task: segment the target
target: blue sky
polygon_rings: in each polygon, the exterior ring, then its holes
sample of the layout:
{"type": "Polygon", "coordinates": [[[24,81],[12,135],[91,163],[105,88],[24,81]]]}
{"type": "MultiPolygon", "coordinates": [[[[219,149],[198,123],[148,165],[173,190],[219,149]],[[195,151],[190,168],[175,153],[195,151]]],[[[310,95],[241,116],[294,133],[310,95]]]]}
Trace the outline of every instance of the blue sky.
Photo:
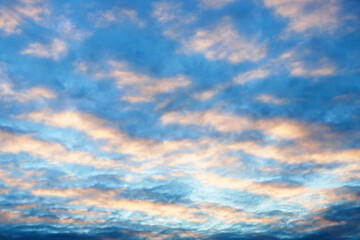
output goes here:
{"type": "Polygon", "coordinates": [[[186,239],[358,239],[360,234],[360,59],[359,2],[355,0],[260,0],[246,1],[224,0],[145,1],[81,0],[77,1],[43,0],[0,0],[0,238],[8,240],[21,239],[85,239],[104,240],[127,239],[135,240],[186,239]]]}

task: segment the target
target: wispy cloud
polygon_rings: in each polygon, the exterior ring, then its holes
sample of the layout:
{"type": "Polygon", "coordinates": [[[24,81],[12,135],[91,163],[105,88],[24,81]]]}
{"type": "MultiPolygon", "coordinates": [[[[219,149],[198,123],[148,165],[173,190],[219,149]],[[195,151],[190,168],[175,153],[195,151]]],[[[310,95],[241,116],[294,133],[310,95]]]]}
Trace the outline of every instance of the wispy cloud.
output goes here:
{"type": "Polygon", "coordinates": [[[307,77],[312,76],[314,77],[319,76],[325,76],[334,75],[336,71],[336,69],[334,66],[327,64],[326,63],[326,59],[325,61],[321,61],[319,67],[314,69],[308,68],[305,67],[305,63],[301,61],[293,62],[291,65],[292,69],[291,71],[291,75],[298,76],[303,76],[307,77]]]}
{"type": "Polygon", "coordinates": [[[208,60],[225,60],[231,63],[238,63],[246,61],[257,61],[265,57],[266,53],[266,48],[255,40],[250,40],[251,38],[240,35],[229,19],[225,18],[216,26],[212,29],[197,29],[194,35],[182,41],[184,46],[184,51],[188,53],[203,53],[208,60]]]}
{"type": "Polygon", "coordinates": [[[0,11],[0,29],[2,29],[6,34],[10,34],[22,32],[21,31],[20,25],[22,21],[22,19],[17,13],[12,10],[4,8],[1,8],[0,11]]]}
{"type": "Polygon", "coordinates": [[[48,6],[46,2],[42,0],[34,0],[32,1],[24,0],[19,2],[21,2],[21,4],[15,6],[15,8],[18,12],[24,16],[32,19],[37,22],[44,20],[44,18],[50,14],[50,11],[48,6]]]}
{"type": "Polygon", "coordinates": [[[136,72],[130,68],[129,63],[111,60],[106,63],[108,71],[102,71],[99,67],[95,67],[100,70],[90,70],[87,63],[83,62],[79,62],[75,63],[76,69],[81,72],[89,74],[96,79],[110,78],[114,79],[117,87],[123,91],[121,99],[128,102],[133,103],[149,102],[153,101],[157,95],[172,92],[177,89],[180,89],[189,86],[191,82],[189,78],[184,75],[180,74],[170,77],[157,78],[142,73],[136,72]]]}
{"type": "Polygon", "coordinates": [[[295,51],[290,51],[281,55],[280,58],[284,61],[286,61],[290,70],[290,74],[294,76],[313,77],[319,77],[335,75],[337,71],[337,69],[335,65],[329,59],[323,58],[315,62],[314,61],[308,62],[302,59],[302,55],[295,51]]]}
{"type": "Polygon", "coordinates": [[[197,19],[196,15],[190,12],[184,11],[182,4],[179,2],[160,1],[153,3],[153,10],[152,15],[161,25],[164,29],[164,35],[173,39],[178,40],[182,39],[186,33],[186,26],[193,22],[197,19]]]}
{"type": "Polygon", "coordinates": [[[0,95],[4,100],[11,101],[25,102],[33,100],[38,100],[51,99],[56,97],[56,94],[50,90],[40,87],[33,87],[24,91],[17,91],[13,90],[10,84],[5,83],[1,83],[0,86],[0,95]]]}
{"type": "Polygon", "coordinates": [[[284,104],[288,102],[286,99],[282,98],[278,98],[274,96],[266,94],[261,94],[256,97],[257,100],[261,102],[273,104],[284,104]]]}
{"type": "Polygon", "coordinates": [[[235,1],[236,0],[201,0],[202,5],[206,8],[220,8],[235,1]]]}
{"type": "Polygon", "coordinates": [[[133,23],[139,26],[140,27],[144,27],[146,23],[145,22],[145,21],[140,19],[136,11],[131,9],[119,8],[114,8],[110,10],[100,11],[98,11],[94,13],[89,14],[89,19],[94,22],[96,26],[100,27],[102,26],[106,26],[112,23],[124,23],[128,21],[133,23]]]}
{"type": "Polygon", "coordinates": [[[58,60],[66,55],[67,53],[68,48],[67,43],[62,40],[56,38],[54,39],[53,39],[51,43],[46,44],[38,43],[34,43],[30,44],[30,45],[20,53],[25,54],[34,55],[41,58],[46,58],[54,60],[58,60]]]}
{"type": "Polygon", "coordinates": [[[340,1],[336,0],[325,1],[317,0],[287,0],[283,1],[275,0],[264,0],[265,6],[266,6],[275,10],[275,13],[290,20],[288,27],[288,29],[294,31],[299,32],[303,32],[311,29],[322,32],[330,32],[337,28],[341,25],[341,12],[340,1]]]}
{"type": "Polygon", "coordinates": [[[50,13],[49,7],[47,5],[44,1],[19,1],[12,4],[8,7],[0,7],[0,27],[4,32],[6,34],[11,34],[20,33],[24,24],[26,24],[27,19],[30,19],[34,21],[39,23],[43,21],[50,13]]]}
{"type": "MultiPolygon", "coordinates": [[[[84,113],[72,111],[67,111],[56,113],[49,111],[41,111],[16,116],[21,119],[27,119],[33,121],[60,128],[73,128],[86,134],[95,140],[106,140],[105,144],[101,148],[105,151],[126,154],[131,156],[131,160],[138,162],[145,161],[162,157],[167,154],[192,145],[190,141],[168,141],[158,142],[151,139],[137,138],[133,138],[115,127],[110,127],[114,124],[110,122],[92,115],[84,113]]],[[[126,167],[120,162],[117,163],[110,159],[106,159],[99,161],[96,160],[96,156],[83,152],[65,153],[66,151],[62,146],[54,145],[54,148],[58,149],[64,154],[69,157],[69,162],[88,164],[93,166],[114,167],[118,166],[130,169],[133,171],[141,171],[142,168],[153,167],[151,161],[148,166],[145,164],[136,168],[126,167]],[[77,155],[80,159],[75,159],[77,155]]],[[[43,155],[47,157],[57,152],[48,148],[50,153],[46,151],[43,155]]],[[[42,142],[35,141],[31,144],[42,144],[42,142]]]]}
{"type": "Polygon", "coordinates": [[[61,19],[60,22],[57,27],[58,27],[58,31],[62,38],[65,39],[78,40],[76,41],[82,40],[92,35],[92,33],[88,31],[81,29],[77,28],[69,19],[61,19]]]}
{"type": "Polygon", "coordinates": [[[42,140],[37,139],[29,135],[20,134],[20,135],[7,132],[3,131],[0,131],[0,140],[2,143],[0,150],[7,153],[17,154],[21,152],[25,152],[35,157],[41,158],[53,163],[57,164],[64,163],[86,165],[92,166],[98,168],[120,167],[123,164],[118,164],[114,161],[110,159],[99,160],[92,154],[86,152],[76,151],[73,152],[68,150],[62,145],[56,142],[50,142],[42,140]]]}
{"type": "MultiPolygon", "coordinates": [[[[310,189],[304,186],[292,186],[286,183],[266,183],[258,182],[250,180],[239,179],[235,179],[227,177],[223,177],[213,173],[203,173],[198,175],[199,180],[206,185],[212,185],[221,188],[225,188],[234,189],[240,191],[244,191],[252,193],[261,195],[265,195],[275,199],[279,201],[292,201],[296,202],[301,203],[301,198],[305,198],[310,196],[315,197],[322,194],[320,190],[314,189],[310,189]]],[[[269,218],[267,222],[272,222],[269,218]]]]}
{"type": "Polygon", "coordinates": [[[233,79],[234,83],[239,84],[244,84],[248,82],[254,81],[259,79],[263,79],[269,76],[270,74],[270,72],[266,69],[258,68],[260,69],[250,70],[249,71],[242,73],[240,73],[233,79]]]}
{"type": "Polygon", "coordinates": [[[56,93],[55,93],[51,90],[43,87],[37,86],[31,87],[27,89],[23,90],[16,90],[13,85],[10,78],[6,75],[0,67],[0,78],[1,76],[0,85],[0,96],[3,100],[8,101],[14,101],[23,103],[26,102],[36,100],[34,101],[39,101],[47,99],[53,99],[57,97],[56,93]]]}
{"type": "Polygon", "coordinates": [[[301,138],[308,135],[308,131],[303,124],[293,121],[279,118],[275,119],[263,119],[255,120],[250,117],[227,114],[223,114],[216,111],[210,110],[211,111],[199,112],[175,112],[167,113],[161,117],[162,122],[166,124],[173,123],[188,125],[210,126],[219,131],[224,132],[240,132],[251,129],[258,129],[276,137],[292,139],[301,138]]]}
{"type": "Polygon", "coordinates": [[[182,16],[178,14],[182,11],[180,10],[181,4],[179,3],[173,4],[175,3],[163,1],[161,2],[155,2],[154,5],[154,10],[152,14],[158,21],[163,22],[169,22],[182,16]]]}

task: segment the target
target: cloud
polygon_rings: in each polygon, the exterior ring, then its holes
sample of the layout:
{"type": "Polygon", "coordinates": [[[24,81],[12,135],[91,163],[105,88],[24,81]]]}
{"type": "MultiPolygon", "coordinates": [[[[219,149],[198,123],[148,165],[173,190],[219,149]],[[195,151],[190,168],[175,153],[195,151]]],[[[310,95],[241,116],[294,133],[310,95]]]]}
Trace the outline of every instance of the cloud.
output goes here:
{"type": "Polygon", "coordinates": [[[49,8],[45,2],[41,0],[37,1],[30,1],[24,0],[26,1],[19,1],[23,4],[17,5],[16,4],[15,8],[18,12],[24,16],[32,19],[37,22],[44,20],[44,18],[50,14],[49,8]]]}
{"type": "Polygon", "coordinates": [[[18,118],[27,119],[33,121],[60,128],[73,128],[86,133],[87,135],[96,140],[107,140],[106,150],[113,150],[128,154],[137,154],[141,150],[148,149],[153,142],[139,139],[138,141],[133,139],[114,127],[111,127],[111,123],[92,115],[73,111],[67,111],[56,113],[49,111],[42,111],[40,112],[34,112],[18,116],[18,118]]]}
{"type": "Polygon", "coordinates": [[[7,153],[18,154],[24,152],[36,157],[44,158],[47,162],[56,164],[63,163],[86,165],[92,166],[96,168],[115,168],[124,167],[122,164],[110,159],[106,159],[100,160],[93,155],[89,153],[77,151],[69,151],[63,146],[59,143],[41,140],[36,139],[29,135],[20,135],[7,132],[3,131],[0,131],[0,151],[7,153]]]}
{"type": "Polygon", "coordinates": [[[247,84],[247,83],[259,80],[266,79],[272,76],[280,74],[284,71],[287,72],[289,71],[291,76],[295,76],[309,78],[317,78],[336,75],[339,72],[333,60],[329,59],[327,56],[322,57],[319,52],[311,49],[301,49],[300,43],[297,47],[282,54],[278,57],[270,60],[268,63],[263,66],[240,73],[233,78],[233,84],[247,84]]]}
{"type": "Polygon", "coordinates": [[[153,3],[153,8],[152,17],[156,19],[161,25],[164,29],[164,35],[178,41],[183,38],[186,33],[186,28],[197,19],[196,14],[191,13],[182,9],[182,3],[180,2],[161,1],[153,3]]]}
{"type": "Polygon", "coordinates": [[[9,219],[18,218],[20,215],[20,213],[16,211],[12,211],[6,210],[1,209],[0,212],[1,213],[0,216],[1,216],[0,218],[0,222],[3,223],[8,222],[11,220],[9,219]]]}
{"type": "Polygon", "coordinates": [[[171,92],[178,88],[182,88],[187,86],[191,83],[186,76],[182,75],[178,75],[174,77],[164,78],[152,78],[146,75],[133,72],[126,71],[120,70],[113,70],[112,75],[116,80],[118,88],[124,88],[131,87],[127,91],[123,96],[122,99],[131,103],[146,102],[153,101],[155,96],[159,94],[171,92]]]}
{"type": "Polygon", "coordinates": [[[20,53],[25,54],[34,55],[41,58],[46,58],[56,60],[58,60],[66,55],[68,47],[66,43],[63,40],[55,38],[52,42],[48,44],[34,43],[31,44],[24,50],[20,53]]]}
{"type": "Polygon", "coordinates": [[[161,1],[163,2],[157,2],[153,3],[153,7],[154,9],[152,15],[160,22],[169,22],[174,20],[175,19],[179,18],[181,3],[174,3],[166,1],[161,1]]]}
{"type": "Polygon", "coordinates": [[[106,26],[110,24],[111,23],[124,23],[129,21],[133,23],[134,23],[140,27],[144,27],[146,23],[138,17],[138,14],[135,10],[123,8],[112,8],[114,9],[103,11],[98,11],[94,13],[89,14],[89,16],[90,20],[94,22],[97,27],[106,26]]]}
{"type": "Polygon", "coordinates": [[[96,224],[106,222],[103,220],[85,220],[73,218],[54,218],[48,217],[28,216],[24,215],[19,212],[15,211],[4,210],[0,210],[0,222],[3,223],[10,223],[14,224],[27,223],[36,223],[57,224],[64,224],[79,225],[96,224]]]}
{"type": "MultiPolygon", "coordinates": [[[[188,148],[192,145],[192,141],[182,140],[171,140],[158,142],[151,139],[139,138],[133,138],[124,133],[111,122],[97,117],[90,114],[72,111],[65,111],[57,113],[52,111],[42,111],[38,112],[34,112],[17,116],[17,118],[33,121],[60,128],[72,128],[85,133],[93,139],[96,140],[105,140],[105,142],[102,146],[101,149],[105,151],[125,154],[129,156],[128,160],[132,160],[137,162],[146,161],[162,157],[166,154],[188,148]]],[[[144,163],[143,165],[135,167],[127,166],[109,159],[100,160],[96,160],[93,155],[80,152],[73,152],[75,153],[68,154],[69,162],[76,161],[73,163],[96,165],[99,167],[106,167],[116,166],[131,170],[131,171],[140,172],[144,169],[153,167],[158,163],[154,162],[144,163]]],[[[48,153],[44,153],[45,157],[49,155],[48,153]]],[[[51,150],[48,147],[46,151],[51,150]]]]}
{"type": "Polygon", "coordinates": [[[205,101],[211,99],[215,95],[223,90],[228,87],[231,86],[231,83],[226,83],[224,84],[220,84],[209,90],[206,90],[195,93],[192,97],[197,100],[200,101],[205,101]]]}
{"type": "MultiPolygon", "coordinates": [[[[194,176],[204,185],[217,187],[223,189],[230,189],[255,194],[261,196],[267,196],[274,200],[280,205],[286,203],[296,203],[302,205],[304,208],[313,212],[325,209],[326,206],[330,206],[335,203],[344,202],[355,201],[359,200],[359,196],[345,188],[311,188],[301,185],[294,185],[284,182],[261,182],[245,179],[226,177],[215,173],[205,172],[199,172],[194,176]]],[[[218,214],[220,218],[228,219],[231,223],[234,219],[241,218],[246,222],[246,217],[250,223],[251,222],[273,223],[277,222],[278,218],[258,218],[251,214],[241,211],[225,207],[219,209],[215,208],[214,216],[218,214]],[[221,211],[224,214],[220,214],[221,211]]],[[[209,212],[212,212],[210,208],[209,212]]]]}
{"type": "Polygon", "coordinates": [[[22,91],[14,89],[13,85],[11,84],[11,80],[0,68],[0,78],[1,76],[0,85],[0,95],[2,98],[2,100],[9,101],[15,101],[23,103],[25,102],[32,101],[42,101],[46,99],[52,99],[57,97],[56,93],[55,93],[51,90],[43,87],[35,86],[22,91]]]}
{"type": "Polygon", "coordinates": [[[205,101],[211,99],[216,93],[216,91],[212,90],[207,90],[209,91],[205,91],[197,93],[193,96],[194,98],[200,101],[205,101]]]}
{"type": "Polygon", "coordinates": [[[78,197],[85,198],[93,196],[94,197],[112,197],[116,195],[121,191],[117,190],[100,190],[93,188],[69,188],[65,189],[36,189],[31,191],[32,194],[36,196],[47,196],[63,198],[74,198],[78,197]]]}
{"type": "Polygon", "coordinates": [[[196,215],[196,209],[183,205],[157,202],[149,201],[133,200],[125,199],[111,199],[107,197],[105,198],[92,198],[76,200],[71,202],[73,204],[85,206],[95,206],[101,208],[112,209],[116,209],[128,211],[137,211],[146,213],[148,215],[153,216],[153,215],[165,218],[185,219],[190,222],[204,222],[204,219],[196,215]]]}
{"type": "Polygon", "coordinates": [[[294,139],[306,137],[309,133],[304,124],[293,121],[279,118],[267,119],[262,119],[256,120],[249,117],[218,113],[215,109],[203,112],[172,112],[164,114],[161,118],[162,123],[166,124],[173,123],[188,125],[210,126],[221,132],[240,132],[251,129],[257,129],[275,137],[287,139],[294,139]]]}
{"type": "MultiPolygon", "coordinates": [[[[360,148],[349,148],[341,149],[341,141],[338,134],[332,132],[328,126],[319,124],[300,122],[282,118],[258,119],[254,119],[244,116],[239,116],[220,113],[214,110],[210,110],[203,112],[170,112],[163,115],[161,119],[163,124],[172,124],[191,125],[203,127],[211,127],[218,131],[226,133],[240,132],[251,130],[258,130],[263,132],[264,136],[262,141],[248,140],[231,142],[224,144],[213,140],[212,142],[217,144],[206,145],[198,149],[214,147],[219,150],[220,155],[213,154],[209,155],[203,154],[201,150],[196,150],[198,154],[181,156],[181,154],[168,158],[168,164],[188,164],[195,159],[196,164],[191,165],[194,167],[207,168],[207,167],[216,166],[220,163],[224,166],[233,164],[234,160],[222,162],[219,157],[228,154],[232,151],[241,151],[245,153],[261,159],[273,159],[276,161],[289,164],[297,164],[314,162],[322,164],[335,163],[350,164],[348,170],[352,169],[349,176],[357,177],[359,169],[353,166],[360,153],[360,148]],[[293,140],[291,144],[282,144],[284,140],[293,140]],[[210,161],[213,157],[218,159],[213,163],[210,161]],[[208,162],[203,162],[203,159],[208,159],[208,162]]],[[[341,169],[332,171],[341,178],[345,178],[343,167],[339,166],[341,169]]],[[[201,147],[201,141],[197,140],[201,147]]]]}
{"type": "Polygon", "coordinates": [[[10,190],[6,188],[0,188],[0,195],[4,195],[8,193],[9,191],[10,193],[10,190]]]}
{"type": "Polygon", "coordinates": [[[20,25],[22,22],[22,18],[15,12],[9,9],[5,8],[1,8],[0,11],[0,29],[1,29],[6,33],[4,34],[9,34],[20,33],[21,31],[20,25]]]}
{"type": "Polygon", "coordinates": [[[343,166],[328,171],[339,176],[339,180],[342,181],[346,181],[354,179],[360,179],[360,166],[358,163],[354,162],[353,163],[349,163],[343,166]]]}
{"type": "MultiPolygon", "coordinates": [[[[227,144],[223,144],[215,139],[207,138],[203,138],[196,141],[192,142],[190,147],[185,150],[181,152],[175,152],[168,156],[166,156],[159,161],[158,166],[168,166],[172,168],[179,168],[185,170],[195,170],[214,169],[218,168],[227,169],[242,169],[243,162],[239,161],[240,157],[236,156],[231,156],[231,152],[235,150],[230,148],[227,144]]],[[[178,177],[186,176],[187,172],[174,172],[173,176],[178,177]]]]}
{"type": "Polygon", "coordinates": [[[74,63],[77,70],[88,74],[96,79],[113,78],[116,84],[119,89],[123,90],[122,100],[132,103],[150,102],[155,100],[155,97],[160,94],[169,93],[181,88],[187,87],[191,82],[187,76],[180,74],[171,77],[157,78],[131,70],[127,63],[115,61],[109,61],[106,66],[111,68],[107,71],[100,70],[100,66],[95,66],[96,70],[90,70],[95,68],[91,67],[88,67],[89,63],[81,62],[74,63]]]}
{"type": "Polygon", "coordinates": [[[206,237],[204,236],[206,235],[193,232],[183,231],[174,231],[170,233],[165,233],[157,232],[151,231],[153,232],[145,232],[137,233],[136,236],[143,238],[145,238],[150,240],[154,240],[173,239],[180,239],[184,238],[189,239],[187,238],[202,239],[206,237]]]}
{"type": "MultiPolygon", "coordinates": [[[[277,15],[275,5],[267,9],[262,6],[263,0],[247,3],[231,0],[158,1],[152,2],[117,1],[105,2],[100,0],[77,2],[50,1],[52,14],[40,13],[35,6],[45,0],[6,0],[0,7],[13,13],[5,20],[14,21],[7,36],[0,19],[1,40],[6,47],[2,61],[7,61],[9,77],[0,71],[0,93],[2,114],[0,136],[0,224],[2,228],[0,239],[112,239],[259,239],[312,239],[351,238],[358,229],[358,219],[354,219],[360,197],[357,187],[360,178],[357,95],[356,68],[357,52],[354,48],[358,34],[348,34],[349,22],[344,22],[339,8],[340,25],[321,31],[319,26],[291,29],[292,17],[277,15]],[[53,53],[55,39],[65,44],[65,52],[53,53]],[[31,3],[35,8],[17,8],[31,3]],[[28,56],[19,53],[32,48],[28,56]],[[283,35],[290,33],[295,35],[286,39],[283,35]],[[324,34],[311,35],[311,31],[324,34]]],[[[277,0],[289,5],[303,6],[294,14],[309,13],[331,3],[317,1],[277,0]]],[[[356,3],[342,1],[344,10],[355,13],[356,3]]]]}
{"type": "Polygon", "coordinates": [[[334,149],[329,146],[320,142],[313,141],[309,140],[304,141],[298,141],[296,144],[288,146],[268,145],[264,146],[255,142],[249,142],[251,141],[235,143],[234,142],[233,149],[241,150],[247,153],[260,158],[269,158],[274,159],[280,162],[291,164],[297,164],[310,162],[323,163],[334,163],[338,162],[345,163],[354,163],[358,157],[360,153],[360,148],[353,148],[341,150],[334,149]]]}
{"type": "Polygon", "coordinates": [[[17,101],[22,103],[34,100],[40,101],[45,99],[49,99],[56,98],[56,94],[52,91],[48,89],[40,87],[33,87],[23,91],[18,91],[14,90],[10,84],[6,83],[0,83],[0,96],[4,99],[2,100],[13,101],[17,101]]]}
{"type": "Polygon", "coordinates": [[[184,51],[188,53],[203,53],[208,60],[225,60],[231,63],[238,63],[246,61],[258,61],[266,56],[266,49],[254,40],[243,36],[239,35],[235,28],[227,18],[225,18],[212,29],[197,29],[194,35],[187,39],[182,41],[184,47],[184,51]]]}
{"type": "Polygon", "coordinates": [[[275,13],[281,16],[290,20],[290,22],[288,26],[288,30],[295,31],[300,33],[309,30],[314,30],[322,32],[330,32],[337,28],[341,25],[340,6],[339,1],[337,0],[321,1],[323,0],[264,0],[265,6],[274,9],[275,13]]]}
{"type": "Polygon", "coordinates": [[[13,34],[20,33],[24,24],[26,23],[26,19],[31,19],[38,23],[44,20],[49,14],[49,9],[47,5],[42,1],[19,1],[19,4],[13,4],[7,7],[0,8],[0,28],[8,35],[13,34]]]}
{"type": "Polygon", "coordinates": [[[336,68],[333,66],[325,64],[327,63],[320,64],[322,65],[317,68],[313,69],[305,68],[305,63],[301,61],[296,61],[298,62],[293,62],[291,65],[292,69],[291,71],[291,75],[296,76],[314,77],[321,76],[327,76],[334,75],[336,71],[336,68]]]}
{"type": "Polygon", "coordinates": [[[235,1],[236,0],[201,0],[202,4],[205,8],[220,8],[235,1]]]}
{"type": "Polygon", "coordinates": [[[339,224],[338,222],[332,221],[327,220],[320,216],[315,215],[305,220],[300,220],[292,222],[293,225],[295,225],[294,228],[295,231],[299,233],[302,233],[313,232],[322,228],[326,228],[339,224]]]}
{"type": "Polygon", "coordinates": [[[232,224],[237,223],[247,223],[268,224],[277,222],[279,220],[265,217],[257,217],[253,214],[237,208],[221,205],[210,203],[201,203],[200,206],[200,210],[201,212],[210,216],[223,222],[232,224]]]}
{"type": "Polygon", "coordinates": [[[287,100],[282,98],[278,98],[274,96],[267,94],[261,94],[256,97],[257,100],[264,103],[274,104],[279,105],[287,103],[287,100]]]}
{"type": "MultiPolygon", "coordinates": [[[[160,2],[156,2],[154,6],[153,16],[163,25],[165,35],[181,43],[182,45],[182,51],[188,54],[200,53],[205,55],[206,58],[210,60],[225,60],[231,63],[238,63],[246,61],[257,61],[265,57],[266,53],[266,49],[254,39],[244,36],[239,35],[234,26],[231,22],[229,17],[223,18],[216,26],[209,29],[198,28],[195,31],[189,32],[186,27],[197,19],[196,15],[182,10],[182,6],[180,3],[160,2]]],[[[211,4],[215,4],[215,1],[211,4]]]]}
{"type": "Polygon", "coordinates": [[[302,197],[319,195],[322,193],[315,189],[310,189],[304,186],[292,186],[286,183],[269,183],[259,182],[251,180],[228,178],[230,177],[224,177],[214,173],[200,173],[195,176],[205,185],[209,185],[227,189],[233,189],[259,195],[263,195],[268,196],[279,201],[297,201],[297,197],[302,197]]]}
{"type": "MultiPolygon", "coordinates": [[[[258,217],[253,214],[240,209],[209,203],[200,203],[199,206],[191,207],[185,205],[139,200],[134,200],[115,197],[118,191],[87,189],[38,189],[31,192],[35,195],[48,197],[52,196],[64,198],[74,198],[68,203],[72,206],[77,205],[92,207],[97,207],[103,209],[115,209],[134,212],[143,212],[150,216],[156,216],[164,218],[184,219],[190,222],[201,223],[205,222],[209,218],[213,218],[221,221],[225,223],[234,223],[239,222],[268,224],[276,222],[279,220],[263,217],[258,217]]],[[[81,214],[87,213],[82,210],[81,214]]],[[[184,237],[193,235],[188,235],[184,235],[184,237]]]]}
{"type": "Polygon", "coordinates": [[[29,89],[24,91],[24,92],[17,94],[16,98],[17,98],[18,101],[23,102],[28,101],[32,99],[49,99],[57,97],[55,96],[57,95],[53,92],[45,88],[37,87],[33,87],[29,89]]]}
{"type": "Polygon", "coordinates": [[[76,41],[82,40],[92,35],[92,33],[91,32],[76,28],[76,26],[68,19],[62,19],[58,25],[58,31],[63,38],[65,39],[69,39],[78,40],[76,41]]]}
{"type": "Polygon", "coordinates": [[[87,209],[68,209],[64,208],[66,209],[53,209],[49,211],[51,212],[60,215],[66,215],[64,216],[70,215],[74,216],[81,215],[95,217],[102,217],[109,213],[110,212],[92,211],[91,211],[87,209]]]}
{"type": "Polygon", "coordinates": [[[4,170],[0,169],[0,180],[4,182],[8,186],[15,187],[21,189],[29,189],[33,187],[34,186],[34,182],[33,181],[25,180],[23,175],[23,178],[20,178],[12,176],[10,173],[4,170]]]}
{"type": "Polygon", "coordinates": [[[242,73],[238,74],[235,78],[234,76],[233,82],[236,84],[243,84],[260,79],[263,79],[269,76],[270,74],[270,72],[269,71],[265,69],[259,68],[260,69],[250,70],[249,71],[242,73]]]}
{"type": "MultiPolygon", "coordinates": [[[[305,61],[304,59],[306,56],[298,50],[293,50],[283,53],[278,60],[284,64],[289,69],[292,76],[311,77],[318,77],[331,76],[337,74],[337,69],[334,63],[329,59],[324,57],[319,59],[317,59],[310,61],[305,61]]],[[[313,52],[306,49],[307,55],[309,55],[313,52]]]]}

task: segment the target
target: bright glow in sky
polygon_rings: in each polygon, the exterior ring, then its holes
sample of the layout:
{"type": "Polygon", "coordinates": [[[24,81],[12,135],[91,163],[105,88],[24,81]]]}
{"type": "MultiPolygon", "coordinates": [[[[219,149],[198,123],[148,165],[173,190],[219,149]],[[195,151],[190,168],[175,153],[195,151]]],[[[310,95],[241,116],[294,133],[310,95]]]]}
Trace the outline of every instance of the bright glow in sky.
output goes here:
{"type": "Polygon", "coordinates": [[[61,239],[107,240],[216,239],[276,240],[337,239],[360,239],[360,24],[360,2],[356,0],[130,0],[0,0],[0,240],[61,239]]]}

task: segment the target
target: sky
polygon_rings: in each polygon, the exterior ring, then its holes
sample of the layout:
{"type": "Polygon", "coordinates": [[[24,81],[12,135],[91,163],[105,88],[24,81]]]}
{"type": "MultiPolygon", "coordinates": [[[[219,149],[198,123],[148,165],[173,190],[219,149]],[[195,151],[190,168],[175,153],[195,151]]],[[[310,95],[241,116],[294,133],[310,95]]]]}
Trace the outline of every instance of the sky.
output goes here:
{"type": "Polygon", "coordinates": [[[0,0],[0,240],[119,240],[212,239],[277,240],[338,239],[357,240],[360,236],[360,0],[350,0],[105,0],[0,0]]]}

